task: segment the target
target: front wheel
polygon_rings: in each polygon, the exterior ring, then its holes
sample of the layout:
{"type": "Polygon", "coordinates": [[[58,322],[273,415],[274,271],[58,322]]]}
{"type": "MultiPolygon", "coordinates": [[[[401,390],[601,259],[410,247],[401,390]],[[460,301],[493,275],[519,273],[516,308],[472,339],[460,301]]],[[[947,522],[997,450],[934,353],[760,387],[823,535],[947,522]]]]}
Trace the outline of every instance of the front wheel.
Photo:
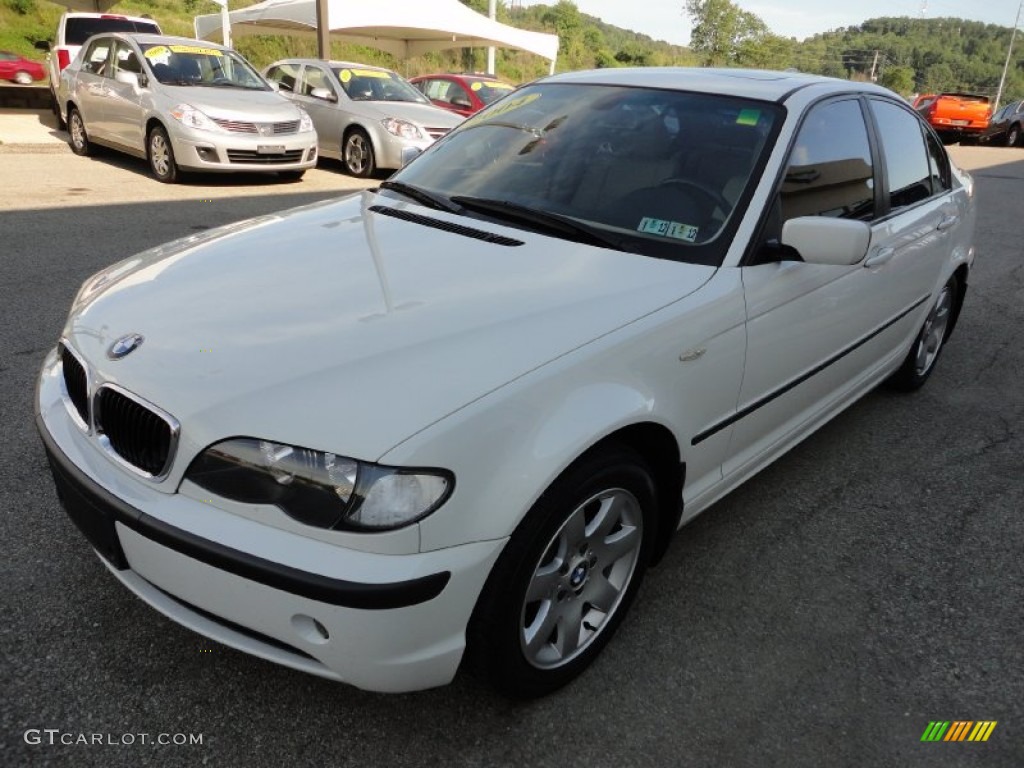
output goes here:
{"type": "Polygon", "coordinates": [[[345,138],[343,148],[343,161],[346,171],[353,176],[361,178],[369,177],[375,169],[375,159],[372,144],[367,134],[362,130],[357,128],[352,130],[345,138]]]}
{"type": "Polygon", "coordinates": [[[15,74],[14,81],[15,82],[22,85],[27,85],[33,83],[33,78],[29,72],[23,71],[19,71],[15,74]]]}
{"type": "Polygon", "coordinates": [[[91,147],[81,114],[77,108],[70,108],[68,117],[69,144],[72,150],[76,155],[87,156],[91,154],[91,147]]]}
{"type": "Polygon", "coordinates": [[[922,387],[933,371],[949,333],[958,294],[958,282],[954,275],[944,286],[909,351],[901,367],[888,381],[894,388],[905,391],[912,391],[922,387]]]}
{"type": "Polygon", "coordinates": [[[574,679],[590,665],[613,635],[634,598],[645,571],[656,524],[656,496],[651,471],[640,455],[625,447],[614,447],[584,456],[553,483],[519,525],[493,569],[469,624],[467,661],[503,694],[519,698],[531,698],[548,694],[574,679]]]}
{"type": "Polygon", "coordinates": [[[1006,140],[1006,145],[1009,147],[1015,147],[1020,143],[1021,135],[1021,126],[1014,124],[1008,130],[1006,140]]]}
{"type": "Polygon", "coordinates": [[[151,171],[157,180],[164,183],[174,183],[179,180],[179,173],[170,141],[166,131],[162,126],[155,126],[150,132],[147,138],[147,152],[151,171]]]}

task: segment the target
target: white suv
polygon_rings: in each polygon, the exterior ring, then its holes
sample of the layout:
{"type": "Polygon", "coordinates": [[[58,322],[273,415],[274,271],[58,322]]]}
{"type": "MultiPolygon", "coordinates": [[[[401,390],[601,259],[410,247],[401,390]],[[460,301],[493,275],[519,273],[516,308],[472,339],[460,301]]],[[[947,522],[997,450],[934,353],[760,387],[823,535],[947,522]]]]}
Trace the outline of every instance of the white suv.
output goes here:
{"type": "Polygon", "coordinates": [[[56,95],[60,74],[77,55],[83,43],[91,36],[100,33],[120,31],[158,34],[162,33],[158,24],[153,19],[106,13],[67,12],[62,15],[58,23],[54,42],[40,41],[36,43],[36,48],[48,51],[46,62],[49,78],[52,108],[60,119],[56,95]]]}

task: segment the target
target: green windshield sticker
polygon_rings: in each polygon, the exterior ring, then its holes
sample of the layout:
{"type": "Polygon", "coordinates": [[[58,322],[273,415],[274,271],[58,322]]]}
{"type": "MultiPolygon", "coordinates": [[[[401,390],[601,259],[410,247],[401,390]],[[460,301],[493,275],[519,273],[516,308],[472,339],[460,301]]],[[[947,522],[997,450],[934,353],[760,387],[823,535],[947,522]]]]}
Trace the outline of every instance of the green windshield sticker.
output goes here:
{"type": "Polygon", "coordinates": [[[698,233],[697,227],[676,222],[644,217],[636,230],[642,233],[651,234],[681,240],[692,243],[696,240],[698,233]]]}
{"type": "Polygon", "coordinates": [[[736,124],[742,125],[753,126],[757,125],[760,117],[760,110],[752,109],[741,110],[736,120],[736,124]]]}

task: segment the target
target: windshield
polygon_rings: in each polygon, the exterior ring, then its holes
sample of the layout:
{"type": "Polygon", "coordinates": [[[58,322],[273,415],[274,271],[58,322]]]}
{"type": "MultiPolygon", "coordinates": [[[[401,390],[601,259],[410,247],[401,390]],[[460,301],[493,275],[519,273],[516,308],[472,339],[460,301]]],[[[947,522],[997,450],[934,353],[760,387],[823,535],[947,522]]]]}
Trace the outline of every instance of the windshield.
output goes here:
{"type": "Polygon", "coordinates": [[[223,87],[256,90],[270,90],[265,82],[245,60],[235,52],[201,45],[157,44],[145,44],[141,46],[144,56],[158,81],[165,85],[223,87]]]}
{"type": "Polygon", "coordinates": [[[105,17],[68,17],[65,21],[65,41],[67,45],[81,45],[90,37],[96,34],[114,32],[134,32],[160,35],[161,31],[155,22],[137,21],[125,18],[105,17]]]}
{"type": "Polygon", "coordinates": [[[364,68],[350,68],[336,67],[332,69],[349,98],[355,101],[376,101],[411,102],[429,104],[429,100],[412,85],[395,73],[387,70],[364,68]]]}
{"type": "Polygon", "coordinates": [[[781,122],[782,109],[774,104],[732,97],[630,87],[542,83],[525,87],[470,119],[393,178],[456,203],[464,215],[491,218],[527,228],[537,228],[570,239],[593,242],[599,238],[622,250],[696,263],[721,263],[739,216],[732,216],[737,205],[747,199],[781,122]]]}
{"type": "Polygon", "coordinates": [[[496,81],[481,81],[473,81],[470,85],[471,91],[472,89],[485,105],[489,105],[513,91],[516,87],[496,81]]]}

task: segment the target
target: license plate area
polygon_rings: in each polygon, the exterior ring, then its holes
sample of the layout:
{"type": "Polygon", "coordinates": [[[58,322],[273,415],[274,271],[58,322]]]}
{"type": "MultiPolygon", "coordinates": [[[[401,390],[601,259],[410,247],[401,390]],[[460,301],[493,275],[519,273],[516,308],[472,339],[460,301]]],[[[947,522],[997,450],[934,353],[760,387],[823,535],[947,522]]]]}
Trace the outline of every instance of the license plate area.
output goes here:
{"type": "Polygon", "coordinates": [[[269,145],[261,144],[257,146],[257,154],[270,155],[283,155],[285,152],[285,145],[269,145]]]}
{"type": "Polygon", "coordinates": [[[960,119],[958,120],[953,120],[952,123],[954,125],[961,126],[965,126],[970,124],[969,120],[960,119]]]}
{"type": "Polygon", "coordinates": [[[87,496],[83,495],[55,464],[51,461],[50,465],[59,500],[68,516],[93,547],[98,552],[117,569],[124,570],[129,567],[114,526],[114,517],[111,512],[93,503],[87,496]]]}

